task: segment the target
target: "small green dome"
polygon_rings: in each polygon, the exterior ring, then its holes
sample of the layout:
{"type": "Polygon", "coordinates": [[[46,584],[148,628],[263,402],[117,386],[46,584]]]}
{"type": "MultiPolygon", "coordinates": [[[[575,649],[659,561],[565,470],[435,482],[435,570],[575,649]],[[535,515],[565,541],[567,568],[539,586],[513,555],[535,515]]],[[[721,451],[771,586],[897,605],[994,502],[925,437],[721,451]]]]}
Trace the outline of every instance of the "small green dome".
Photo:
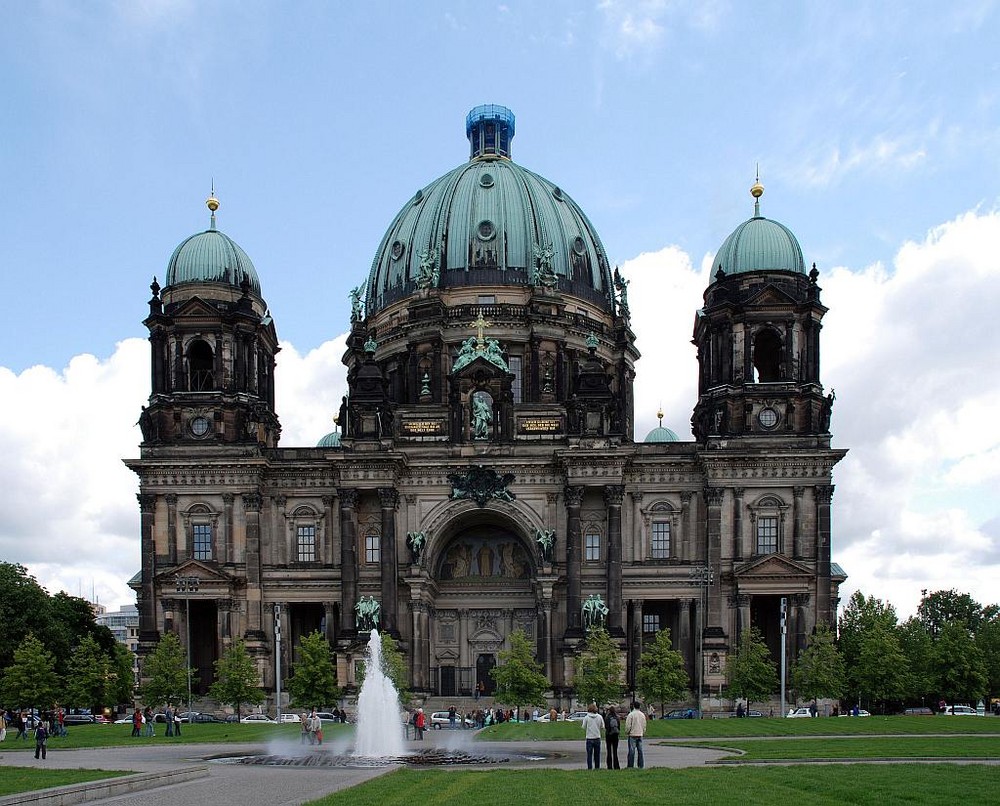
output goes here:
{"type": "Polygon", "coordinates": [[[658,426],[648,433],[644,440],[645,443],[658,443],[675,442],[679,441],[678,436],[671,430],[662,426],[658,426]]]}
{"type": "Polygon", "coordinates": [[[244,279],[249,280],[251,292],[260,296],[261,290],[258,276],[250,258],[238,244],[223,233],[213,228],[189,237],[175,249],[168,263],[165,287],[186,283],[220,282],[240,288],[244,279]]]}
{"type": "Polygon", "coordinates": [[[341,436],[338,431],[334,431],[324,436],[317,444],[316,447],[321,448],[337,448],[341,447],[341,436]]]}
{"type": "Polygon", "coordinates": [[[763,188],[758,181],[750,191],[755,198],[754,216],[740,225],[723,243],[716,254],[713,274],[720,268],[728,275],[757,271],[785,271],[807,274],[801,247],[795,235],[785,226],[760,215],[759,197],[763,194],[763,188]]]}

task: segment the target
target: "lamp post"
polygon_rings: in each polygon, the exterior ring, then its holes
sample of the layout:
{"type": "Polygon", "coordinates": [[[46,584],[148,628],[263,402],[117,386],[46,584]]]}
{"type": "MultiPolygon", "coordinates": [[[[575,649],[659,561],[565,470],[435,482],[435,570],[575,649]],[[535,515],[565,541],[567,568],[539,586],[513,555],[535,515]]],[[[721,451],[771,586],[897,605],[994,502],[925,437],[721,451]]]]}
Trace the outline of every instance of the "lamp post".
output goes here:
{"type": "Polygon", "coordinates": [[[713,570],[707,566],[691,570],[691,578],[701,589],[696,621],[697,653],[696,684],[697,688],[698,718],[702,718],[702,703],[704,668],[704,613],[707,608],[708,589],[714,580],[713,570]]]}
{"type": "Polygon", "coordinates": [[[186,623],[185,627],[186,639],[186,665],[187,687],[187,709],[190,720],[192,700],[191,655],[191,633],[190,606],[191,594],[198,592],[200,581],[199,577],[176,575],[175,580],[177,594],[184,594],[186,605],[186,623]]]}
{"type": "Polygon", "coordinates": [[[276,721],[281,724],[281,624],[280,620],[281,614],[281,604],[274,604],[275,662],[276,698],[276,721]]]}

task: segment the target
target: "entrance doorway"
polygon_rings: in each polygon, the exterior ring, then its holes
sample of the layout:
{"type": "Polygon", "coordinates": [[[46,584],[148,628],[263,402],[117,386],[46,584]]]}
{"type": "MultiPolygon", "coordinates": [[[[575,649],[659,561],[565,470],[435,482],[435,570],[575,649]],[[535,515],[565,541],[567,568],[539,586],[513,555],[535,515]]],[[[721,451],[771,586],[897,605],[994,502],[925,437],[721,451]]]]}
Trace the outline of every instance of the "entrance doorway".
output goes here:
{"type": "Polygon", "coordinates": [[[456,696],[456,675],[454,666],[442,666],[440,669],[440,696],[456,696]]]}
{"type": "Polygon", "coordinates": [[[488,653],[483,653],[478,655],[476,665],[476,674],[477,684],[482,683],[482,691],[485,696],[492,696],[495,689],[495,681],[490,673],[492,669],[496,666],[496,656],[488,653]]]}

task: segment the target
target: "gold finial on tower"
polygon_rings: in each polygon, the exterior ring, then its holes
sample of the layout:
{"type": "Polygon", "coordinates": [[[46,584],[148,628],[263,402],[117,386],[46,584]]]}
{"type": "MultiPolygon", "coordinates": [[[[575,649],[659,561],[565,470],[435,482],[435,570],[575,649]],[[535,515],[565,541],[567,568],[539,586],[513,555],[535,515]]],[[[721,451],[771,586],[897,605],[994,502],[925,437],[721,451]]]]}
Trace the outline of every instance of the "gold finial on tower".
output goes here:
{"type": "Polygon", "coordinates": [[[492,326],[493,323],[485,320],[482,313],[482,309],[480,307],[478,318],[471,323],[473,327],[477,327],[477,351],[484,351],[486,347],[484,336],[484,329],[492,326]]]}
{"type": "Polygon", "coordinates": [[[657,415],[659,422],[659,427],[662,427],[662,421],[664,414],[662,410],[662,404],[658,407],[657,415]]]}
{"type": "Polygon", "coordinates": [[[206,201],[207,206],[211,212],[211,216],[210,227],[212,230],[216,229],[216,224],[215,211],[219,208],[220,204],[219,200],[215,197],[214,190],[214,178],[211,185],[211,192],[209,197],[206,201]]]}
{"type": "Polygon", "coordinates": [[[763,195],[764,187],[761,183],[759,177],[759,164],[757,168],[755,184],[750,188],[750,191],[755,200],[754,205],[754,217],[760,217],[759,200],[762,195],[763,195]]]}

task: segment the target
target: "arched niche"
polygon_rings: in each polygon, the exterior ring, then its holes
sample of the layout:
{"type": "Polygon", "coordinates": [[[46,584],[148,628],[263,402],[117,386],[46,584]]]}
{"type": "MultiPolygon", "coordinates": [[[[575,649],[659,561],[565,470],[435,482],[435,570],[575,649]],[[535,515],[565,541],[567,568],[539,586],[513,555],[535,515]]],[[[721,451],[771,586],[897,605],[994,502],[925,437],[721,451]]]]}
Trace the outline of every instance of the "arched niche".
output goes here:
{"type": "Polygon", "coordinates": [[[500,587],[527,587],[535,574],[534,557],[528,545],[515,527],[499,518],[487,516],[469,520],[455,526],[450,535],[442,541],[431,566],[434,577],[442,586],[455,585],[489,588],[500,587]]]}

